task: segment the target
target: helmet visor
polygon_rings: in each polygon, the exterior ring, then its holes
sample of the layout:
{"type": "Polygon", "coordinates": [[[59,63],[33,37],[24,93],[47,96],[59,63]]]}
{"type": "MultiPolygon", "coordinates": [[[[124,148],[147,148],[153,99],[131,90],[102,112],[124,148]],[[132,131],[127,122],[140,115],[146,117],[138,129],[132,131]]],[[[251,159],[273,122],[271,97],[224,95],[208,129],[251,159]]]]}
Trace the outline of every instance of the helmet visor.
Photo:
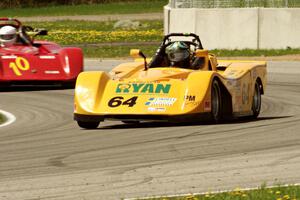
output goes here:
{"type": "Polygon", "coordinates": [[[182,51],[169,53],[168,56],[170,61],[177,62],[182,61],[189,57],[189,52],[186,50],[184,50],[182,51]]]}
{"type": "Polygon", "coordinates": [[[0,35],[0,39],[3,40],[10,40],[14,39],[15,35],[16,34],[8,34],[4,35],[0,35]]]}

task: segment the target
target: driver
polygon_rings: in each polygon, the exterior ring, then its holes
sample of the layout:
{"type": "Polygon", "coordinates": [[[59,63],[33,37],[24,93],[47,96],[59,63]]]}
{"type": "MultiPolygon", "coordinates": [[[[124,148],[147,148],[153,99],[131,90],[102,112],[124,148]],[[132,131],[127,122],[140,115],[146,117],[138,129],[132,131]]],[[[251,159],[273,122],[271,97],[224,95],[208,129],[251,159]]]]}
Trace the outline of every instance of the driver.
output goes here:
{"type": "Polygon", "coordinates": [[[15,28],[12,26],[7,25],[0,28],[0,46],[3,47],[7,47],[11,46],[16,43],[17,37],[17,32],[16,28],[15,28]]]}
{"type": "Polygon", "coordinates": [[[175,67],[186,68],[190,68],[190,57],[191,53],[189,48],[188,45],[181,41],[176,41],[167,47],[165,51],[170,62],[170,66],[175,67]]]}

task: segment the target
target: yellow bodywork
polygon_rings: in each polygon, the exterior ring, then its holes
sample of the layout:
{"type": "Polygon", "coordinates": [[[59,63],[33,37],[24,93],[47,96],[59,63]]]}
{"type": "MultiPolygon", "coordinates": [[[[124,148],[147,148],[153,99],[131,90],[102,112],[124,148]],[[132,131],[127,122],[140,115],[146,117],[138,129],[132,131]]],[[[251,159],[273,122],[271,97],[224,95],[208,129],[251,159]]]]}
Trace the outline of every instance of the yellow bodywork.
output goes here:
{"type": "MultiPolygon", "coordinates": [[[[82,72],[77,79],[75,91],[75,108],[74,113],[85,116],[99,116],[101,120],[118,116],[123,115],[129,118],[139,118],[136,116],[155,116],[159,115],[170,117],[199,114],[202,113],[210,114],[212,105],[211,98],[211,85],[213,80],[217,79],[222,86],[220,91],[226,93],[227,97],[226,101],[229,101],[231,105],[231,114],[238,116],[245,115],[251,115],[252,100],[254,93],[254,84],[259,79],[261,83],[262,89],[265,89],[266,81],[266,63],[261,61],[247,61],[217,60],[214,55],[208,54],[207,50],[196,51],[196,56],[205,57],[204,67],[198,70],[169,67],[164,67],[152,68],[145,70],[144,61],[139,59],[134,62],[122,64],[116,67],[109,73],[98,71],[82,72]]],[[[130,54],[139,55],[138,51],[134,50],[130,54]]]]}

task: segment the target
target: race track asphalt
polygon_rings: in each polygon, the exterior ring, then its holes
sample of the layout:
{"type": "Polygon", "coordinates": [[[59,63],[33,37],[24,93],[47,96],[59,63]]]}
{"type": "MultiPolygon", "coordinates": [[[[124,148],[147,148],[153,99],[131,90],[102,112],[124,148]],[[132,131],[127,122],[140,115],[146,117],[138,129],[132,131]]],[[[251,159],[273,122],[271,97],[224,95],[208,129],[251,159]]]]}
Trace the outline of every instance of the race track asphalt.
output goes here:
{"type": "MultiPolygon", "coordinates": [[[[269,81],[266,93],[263,97],[262,112],[258,119],[254,121],[240,120],[235,122],[220,124],[174,124],[149,122],[136,125],[127,125],[120,122],[105,122],[96,130],[81,130],[72,119],[73,101],[73,90],[58,90],[12,91],[0,93],[0,108],[12,113],[17,117],[16,123],[0,128],[0,200],[66,200],[105,200],[160,195],[200,192],[228,189],[232,189],[236,187],[256,187],[264,183],[268,185],[277,184],[291,184],[300,182],[300,62],[269,62],[269,81]]],[[[87,60],[88,70],[109,70],[111,66],[122,61],[107,61],[87,60]]]]}

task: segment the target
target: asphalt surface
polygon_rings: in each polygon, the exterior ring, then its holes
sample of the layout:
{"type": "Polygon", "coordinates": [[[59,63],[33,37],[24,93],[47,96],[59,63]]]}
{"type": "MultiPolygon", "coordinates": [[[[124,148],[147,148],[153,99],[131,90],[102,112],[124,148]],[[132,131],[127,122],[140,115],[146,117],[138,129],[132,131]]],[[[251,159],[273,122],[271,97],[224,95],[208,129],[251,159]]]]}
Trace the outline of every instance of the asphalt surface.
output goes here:
{"type": "MultiPolygon", "coordinates": [[[[231,189],[238,187],[255,187],[267,182],[267,186],[276,183],[284,183],[291,184],[300,182],[300,62],[269,62],[269,85],[263,98],[262,113],[256,121],[240,120],[236,122],[221,124],[174,124],[149,122],[136,125],[126,125],[116,121],[102,123],[98,130],[81,130],[72,119],[73,99],[73,90],[48,90],[0,92],[0,108],[13,113],[18,120],[11,125],[0,128],[0,200],[55,200],[60,199],[77,200],[105,200],[160,195],[200,192],[216,190],[231,189]]],[[[95,60],[86,62],[89,70],[109,70],[111,66],[122,61],[102,61],[95,60]]]]}

